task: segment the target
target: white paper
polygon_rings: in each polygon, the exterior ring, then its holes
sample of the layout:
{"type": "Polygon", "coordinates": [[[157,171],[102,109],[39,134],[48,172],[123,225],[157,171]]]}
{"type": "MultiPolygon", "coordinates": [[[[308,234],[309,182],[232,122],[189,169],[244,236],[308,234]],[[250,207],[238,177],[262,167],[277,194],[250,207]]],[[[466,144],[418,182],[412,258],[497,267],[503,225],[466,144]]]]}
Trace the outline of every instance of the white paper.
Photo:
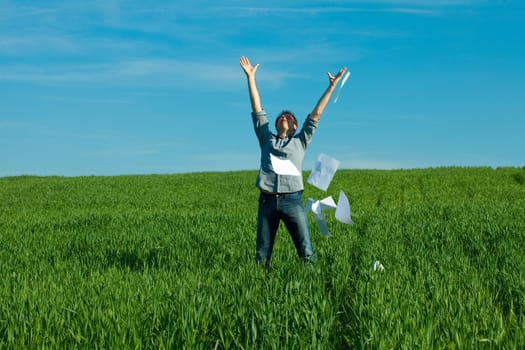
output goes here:
{"type": "Polygon", "coordinates": [[[336,209],[336,205],[332,197],[330,196],[319,201],[309,198],[305,207],[306,211],[312,211],[316,220],[317,225],[322,235],[326,237],[331,237],[326,220],[322,210],[336,209]]]}
{"type": "Polygon", "coordinates": [[[341,189],[339,196],[337,206],[335,213],[335,217],[337,220],[346,224],[352,224],[353,222],[351,219],[351,212],[350,205],[348,199],[342,190],[341,189]]]}
{"type": "Polygon", "coordinates": [[[321,214],[321,206],[319,201],[314,201],[311,205],[311,211],[316,215],[321,214]]]}
{"type": "Polygon", "coordinates": [[[341,162],[325,154],[321,153],[318,158],[310,175],[307,181],[310,184],[324,191],[326,191],[336,171],[341,162]]]}
{"type": "Polygon", "coordinates": [[[350,77],[351,73],[349,70],[345,75],[342,80],[336,96],[334,100],[334,103],[336,103],[339,97],[341,91],[344,85],[348,79],[350,77]]]}
{"type": "Polygon", "coordinates": [[[328,209],[336,209],[337,206],[335,202],[331,196],[329,196],[320,201],[319,201],[321,209],[323,210],[328,209]]]}
{"type": "Polygon", "coordinates": [[[312,211],[314,214],[321,213],[322,210],[332,209],[336,209],[337,206],[335,202],[331,196],[329,196],[320,201],[309,198],[305,207],[305,210],[310,211],[312,211]]]}
{"type": "Polygon", "coordinates": [[[290,160],[286,160],[280,159],[272,154],[270,154],[271,162],[273,169],[276,174],[283,175],[302,176],[302,174],[295,166],[290,160]]]}
{"type": "Polygon", "coordinates": [[[373,270],[376,271],[384,272],[384,267],[380,261],[376,260],[373,263],[373,270]]]}

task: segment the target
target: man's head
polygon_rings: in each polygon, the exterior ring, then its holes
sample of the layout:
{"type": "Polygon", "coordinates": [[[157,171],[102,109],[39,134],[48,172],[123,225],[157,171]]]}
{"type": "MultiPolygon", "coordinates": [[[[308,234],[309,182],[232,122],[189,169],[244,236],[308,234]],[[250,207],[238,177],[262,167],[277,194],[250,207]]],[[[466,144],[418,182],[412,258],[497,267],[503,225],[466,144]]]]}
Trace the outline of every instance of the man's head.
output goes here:
{"type": "Polygon", "coordinates": [[[294,134],[297,129],[297,121],[295,117],[292,112],[284,110],[280,113],[275,122],[275,126],[279,135],[285,134],[290,136],[294,134]]]}

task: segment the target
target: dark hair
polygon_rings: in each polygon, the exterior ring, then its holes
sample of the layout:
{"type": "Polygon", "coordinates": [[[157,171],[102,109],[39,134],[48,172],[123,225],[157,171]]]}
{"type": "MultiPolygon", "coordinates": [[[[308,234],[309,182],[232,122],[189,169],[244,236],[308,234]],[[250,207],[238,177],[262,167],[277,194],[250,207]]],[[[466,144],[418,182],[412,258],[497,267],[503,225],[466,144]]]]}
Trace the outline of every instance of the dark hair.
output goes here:
{"type": "Polygon", "coordinates": [[[292,117],[294,122],[296,126],[298,125],[297,120],[295,116],[292,112],[287,110],[283,110],[277,117],[275,121],[275,127],[277,128],[278,121],[281,116],[286,115],[290,116],[292,117]]]}

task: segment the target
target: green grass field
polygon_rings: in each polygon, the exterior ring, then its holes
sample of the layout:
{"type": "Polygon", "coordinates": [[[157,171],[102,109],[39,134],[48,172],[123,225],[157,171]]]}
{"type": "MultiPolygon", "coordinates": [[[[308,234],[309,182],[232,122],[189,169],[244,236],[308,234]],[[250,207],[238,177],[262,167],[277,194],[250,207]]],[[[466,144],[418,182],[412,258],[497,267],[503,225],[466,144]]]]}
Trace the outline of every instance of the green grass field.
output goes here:
{"type": "Polygon", "coordinates": [[[446,168],[403,170],[339,170],[326,193],[306,184],[304,199],[332,196],[335,200],[342,189],[350,200],[354,223],[351,227],[335,220],[332,213],[326,212],[332,238],[321,237],[311,213],[309,223],[318,261],[312,266],[298,262],[293,245],[285,229],[280,228],[269,273],[254,263],[255,228],[258,191],[254,187],[256,171],[237,172],[101,177],[0,177],[0,349],[39,348],[153,348],[157,349],[276,348],[466,349],[516,349],[525,348],[525,168],[446,168]],[[386,269],[382,273],[371,269],[373,260],[379,259],[386,269]]]}

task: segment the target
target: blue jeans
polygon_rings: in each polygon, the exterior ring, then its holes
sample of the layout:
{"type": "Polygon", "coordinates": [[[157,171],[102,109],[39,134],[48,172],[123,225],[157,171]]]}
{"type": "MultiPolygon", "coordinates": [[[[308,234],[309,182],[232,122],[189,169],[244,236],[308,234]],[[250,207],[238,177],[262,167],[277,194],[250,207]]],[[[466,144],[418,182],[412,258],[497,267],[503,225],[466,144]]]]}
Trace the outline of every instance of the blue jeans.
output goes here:
{"type": "Polygon", "coordinates": [[[262,263],[269,265],[277,231],[281,220],[283,221],[293,241],[299,257],[305,261],[313,261],[315,258],[308,229],[307,217],[304,208],[302,197],[302,191],[285,194],[270,194],[261,192],[259,199],[256,245],[256,261],[262,263]]]}

